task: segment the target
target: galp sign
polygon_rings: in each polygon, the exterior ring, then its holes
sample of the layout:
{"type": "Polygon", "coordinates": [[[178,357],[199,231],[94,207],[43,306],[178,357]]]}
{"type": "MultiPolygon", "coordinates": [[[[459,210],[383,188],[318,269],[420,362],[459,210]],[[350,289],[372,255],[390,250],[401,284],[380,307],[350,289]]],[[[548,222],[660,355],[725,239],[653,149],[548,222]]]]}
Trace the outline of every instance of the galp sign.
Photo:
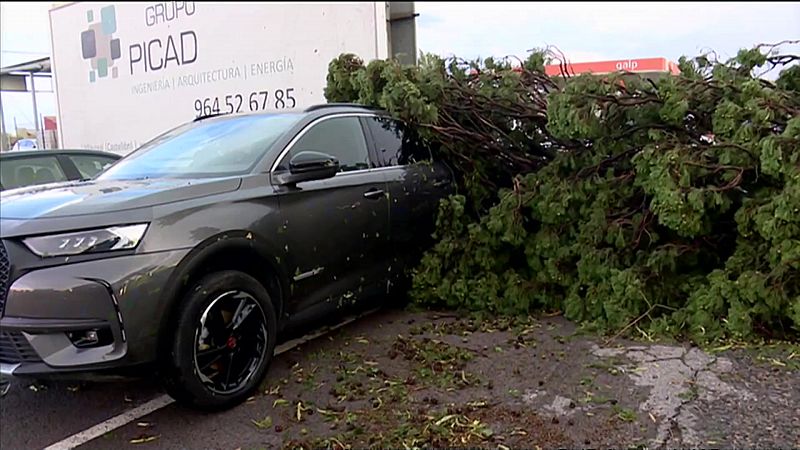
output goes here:
{"type": "Polygon", "coordinates": [[[638,61],[634,60],[628,60],[626,61],[618,61],[616,64],[616,69],[619,71],[635,71],[639,65],[638,61]]]}
{"type": "Polygon", "coordinates": [[[642,58],[640,59],[635,59],[604,61],[594,62],[572,63],[568,63],[563,67],[559,64],[552,64],[545,67],[546,73],[551,76],[556,76],[561,74],[562,68],[565,68],[569,74],[578,74],[585,73],[604,74],[621,71],[643,73],[651,72],[672,73],[679,73],[677,66],[664,58],[642,58]]]}

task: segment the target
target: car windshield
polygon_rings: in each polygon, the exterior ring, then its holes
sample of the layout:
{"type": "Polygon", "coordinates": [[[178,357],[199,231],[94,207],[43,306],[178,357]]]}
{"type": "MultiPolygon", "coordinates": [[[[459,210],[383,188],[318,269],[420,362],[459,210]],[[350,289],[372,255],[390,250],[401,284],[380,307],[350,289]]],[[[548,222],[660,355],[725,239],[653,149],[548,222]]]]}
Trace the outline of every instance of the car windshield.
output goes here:
{"type": "Polygon", "coordinates": [[[145,144],[100,175],[97,180],[111,180],[172,177],[179,178],[211,177],[237,175],[248,173],[262,158],[276,140],[300,119],[300,114],[276,114],[232,117],[186,124],[162,135],[145,144]]]}

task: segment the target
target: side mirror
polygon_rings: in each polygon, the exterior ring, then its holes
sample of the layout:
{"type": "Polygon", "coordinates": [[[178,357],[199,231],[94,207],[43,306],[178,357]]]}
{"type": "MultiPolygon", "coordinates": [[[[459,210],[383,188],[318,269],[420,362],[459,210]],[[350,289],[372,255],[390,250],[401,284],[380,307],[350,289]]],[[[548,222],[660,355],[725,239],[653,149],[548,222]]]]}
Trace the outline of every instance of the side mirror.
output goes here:
{"type": "Polygon", "coordinates": [[[320,152],[312,151],[302,151],[293,157],[289,164],[289,171],[285,171],[275,174],[275,181],[280,185],[292,185],[301,182],[326,179],[335,176],[339,171],[339,163],[337,159],[332,156],[320,152]]]}

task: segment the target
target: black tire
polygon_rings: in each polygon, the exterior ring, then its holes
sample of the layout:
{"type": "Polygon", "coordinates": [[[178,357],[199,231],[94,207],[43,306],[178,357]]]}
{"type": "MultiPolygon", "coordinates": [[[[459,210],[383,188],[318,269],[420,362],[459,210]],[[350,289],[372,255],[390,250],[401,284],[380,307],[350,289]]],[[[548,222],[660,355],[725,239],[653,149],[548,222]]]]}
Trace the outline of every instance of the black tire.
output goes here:
{"type": "Polygon", "coordinates": [[[162,381],[169,395],[182,404],[197,409],[212,411],[224,410],[242,403],[257,389],[267,372],[274,353],[277,326],[275,310],[267,290],[253,277],[239,271],[222,271],[207,275],[194,284],[181,300],[169,353],[162,364],[162,381]],[[220,352],[209,359],[204,361],[215,360],[205,370],[215,371],[215,375],[221,375],[226,370],[217,368],[229,357],[227,373],[229,380],[232,372],[238,373],[234,359],[248,362],[242,369],[241,384],[231,389],[229,383],[215,382],[204,373],[200,361],[201,353],[220,352]],[[225,313],[231,311],[223,306],[247,301],[247,313],[240,316],[231,313],[229,322],[225,323],[225,313]],[[225,333],[231,333],[226,343],[211,350],[199,350],[207,338],[212,340],[225,333]],[[209,327],[204,320],[209,322],[216,321],[214,336],[210,337],[209,327]],[[248,328],[237,329],[244,321],[248,320],[248,328]],[[234,338],[237,331],[251,335],[234,338]],[[230,389],[215,390],[220,384],[230,389]],[[246,317],[236,325],[236,317],[246,317]],[[263,326],[259,323],[263,319],[263,326]]]}

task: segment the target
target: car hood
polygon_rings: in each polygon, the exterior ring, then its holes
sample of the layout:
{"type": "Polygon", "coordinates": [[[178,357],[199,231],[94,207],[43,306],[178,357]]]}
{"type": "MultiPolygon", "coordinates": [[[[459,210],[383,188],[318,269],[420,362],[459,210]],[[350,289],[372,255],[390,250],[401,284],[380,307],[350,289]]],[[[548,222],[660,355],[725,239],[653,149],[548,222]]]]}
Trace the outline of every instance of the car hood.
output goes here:
{"type": "Polygon", "coordinates": [[[0,193],[0,218],[21,220],[40,219],[98,214],[134,209],[187,200],[237,190],[242,179],[238,178],[216,179],[157,179],[135,180],[98,180],[62,183],[10,190],[0,193]]]}

